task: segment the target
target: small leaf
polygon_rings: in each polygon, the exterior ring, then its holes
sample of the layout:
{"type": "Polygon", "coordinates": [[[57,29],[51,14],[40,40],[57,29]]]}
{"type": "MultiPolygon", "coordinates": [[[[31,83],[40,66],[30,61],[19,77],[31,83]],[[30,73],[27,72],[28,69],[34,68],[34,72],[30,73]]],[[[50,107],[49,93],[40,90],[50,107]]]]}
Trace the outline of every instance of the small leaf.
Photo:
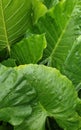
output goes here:
{"type": "Polygon", "coordinates": [[[18,65],[21,64],[36,63],[42,58],[43,52],[43,51],[46,47],[46,40],[44,35],[33,35],[31,36],[27,37],[29,38],[25,38],[21,41],[13,46],[12,47],[11,54],[11,58],[17,59],[16,60],[18,65]]]}
{"type": "Polygon", "coordinates": [[[49,8],[50,8],[56,5],[59,1],[60,0],[39,0],[41,1],[49,8]]]}
{"type": "Polygon", "coordinates": [[[15,67],[16,65],[15,59],[7,58],[9,59],[5,60],[2,62],[0,63],[8,67],[15,67]]]}
{"type": "Polygon", "coordinates": [[[43,3],[38,0],[32,0],[32,14],[31,12],[32,20],[33,24],[35,24],[41,16],[43,16],[47,11],[47,9],[45,5],[43,4],[41,4],[43,3]]]}

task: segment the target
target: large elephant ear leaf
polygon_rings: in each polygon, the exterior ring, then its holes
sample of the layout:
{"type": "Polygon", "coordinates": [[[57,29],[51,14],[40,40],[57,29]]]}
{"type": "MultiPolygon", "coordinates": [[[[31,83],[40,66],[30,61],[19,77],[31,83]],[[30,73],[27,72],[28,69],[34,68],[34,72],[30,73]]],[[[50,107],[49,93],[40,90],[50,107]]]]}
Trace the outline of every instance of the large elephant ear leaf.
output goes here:
{"type": "MultiPolygon", "coordinates": [[[[81,56],[80,54],[76,48],[77,44],[76,38],[81,35],[81,17],[80,19],[81,13],[81,1],[79,0],[61,0],[55,7],[51,9],[42,17],[40,19],[36,25],[35,25],[33,30],[34,30],[35,33],[46,33],[47,45],[47,47],[44,53],[43,61],[42,63],[48,64],[48,66],[56,67],[58,69],[64,74],[68,76],[73,82],[75,86],[78,85],[81,80],[80,76],[79,78],[80,73],[81,63],[80,63],[81,61],[79,60],[81,56]],[[75,48],[76,52],[75,50],[75,55],[72,59],[73,52],[75,48]],[[79,68],[76,66],[80,66],[79,68]],[[73,67],[71,66],[72,64],[73,66],[73,67]],[[71,65],[70,63],[71,60],[71,65]],[[78,69],[78,74],[77,72],[78,69]],[[42,29],[41,27],[42,25],[42,29]],[[79,55],[77,54],[79,53],[79,55]]],[[[80,49],[78,50],[81,50],[81,48],[79,44],[80,49]]]]}
{"type": "Polygon", "coordinates": [[[10,52],[10,48],[11,44],[19,40],[24,34],[26,30],[29,26],[31,22],[30,19],[31,8],[30,7],[31,0],[19,0],[21,1],[15,0],[0,0],[0,51],[5,48],[7,48],[8,52],[10,52]]]}
{"type": "Polygon", "coordinates": [[[24,66],[21,66],[17,68],[16,66],[15,70],[16,69],[18,73],[22,73],[25,77],[31,86],[34,87],[37,93],[37,97],[35,101],[35,104],[33,104],[33,111],[32,115],[28,118],[19,126],[15,127],[15,130],[25,130],[23,129],[32,130],[45,130],[45,126],[46,118],[48,117],[52,117],[55,119],[59,126],[65,130],[78,130],[81,122],[80,117],[76,111],[76,108],[78,104],[78,101],[77,92],[76,92],[74,87],[71,82],[66,77],[61,75],[59,71],[53,68],[47,67],[40,65],[28,65],[24,66]]]}

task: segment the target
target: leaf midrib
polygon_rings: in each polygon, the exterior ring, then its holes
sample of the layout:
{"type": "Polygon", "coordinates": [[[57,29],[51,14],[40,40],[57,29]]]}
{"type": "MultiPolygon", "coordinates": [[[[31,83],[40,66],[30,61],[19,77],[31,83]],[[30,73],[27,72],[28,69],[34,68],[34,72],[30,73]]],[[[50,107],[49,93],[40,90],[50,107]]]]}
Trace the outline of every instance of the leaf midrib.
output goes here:
{"type": "Polygon", "coordinates": [[[8,53],[10,54],[10,46],[8,38],[7,27],[6,26],[4,13],[3,4],[2,0],[1,1],[1,8],[2,14],[3,24],[4,28],[3,26],[5,38],[6,40],[8,53]]]}
{"type": "Polygon", "coordinates": [[[48,111],[46,109],[39,100],[39,105],[42,110],[45,114],[47,116],[53,116],[51,115],[53,114],[48,111]]]}
{"type": "MultiPolygon", "coordinates": [[[[66,23],[66,24],[59,38],[58,39],[56,44],[51,54],[48,59],[51,59],[52,62],[52,55],[53,57],[55,53],[57,48],[58,48],[59,45],[62,39],[62,38],[64,35],[66,31],[68,25],[70,21],[72,15],[76,7],[77,3],[77,2],[76,0],[76,4],[75,4],[71,14],[70,15],[70,16],[67,22],[66,23]]],[[[67,55],[66,59],[68,57],[67,55]]],[[[73,43],[73,45],[74,45],[74,44],[73,43]]],[[[72,47],[73,47],[73,46],[72,45],[72,47]]],[[[51,62],[50,61],[50,63],[51,63],[51,62]]]]}

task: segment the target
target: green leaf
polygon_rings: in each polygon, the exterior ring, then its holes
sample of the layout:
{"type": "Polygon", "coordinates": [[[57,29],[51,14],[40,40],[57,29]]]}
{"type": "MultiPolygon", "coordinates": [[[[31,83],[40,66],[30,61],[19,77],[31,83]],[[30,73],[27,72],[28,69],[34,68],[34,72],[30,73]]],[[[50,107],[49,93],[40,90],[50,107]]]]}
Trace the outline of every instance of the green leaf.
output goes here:
{"type": "Polygon", "coordinates": [[[31,10],[29,9],[31,9],[30,6],[31,0],[30,1],[28,0],[20,0],[22,1],[13,0],[15,1],[11,0],[0,0],[0,51],[5,48],[7,48],[7,49],[10,54],[10,48],[12,44],[20,39],[21,39],[21,38],[25,33],[26,30],[29,26],[31,22],[30,19],[31,10]]]}
{"type": "Polygon", "coordinates": [[[8,67],[15,67],[16,65],[16,63],[14,59],[8,58],[9,59],[5,60],[2,62],[0,63],[8,67]]]}
{"type": "Polygon", "coordinates": [[[60,0],[39,0],[42,1],[48,8],[52,8],[51,7],[56,5],[60,0]]]}
{"type": "Polygon", "coordinates": [[[53,68],[44,66],[42,65],[35,65],[29,64],[31,65],[22,65],[18,67],[12,68],[8,68],[1,65],[0,66],[0,115],[0,120],[3,121],[8,122],[13,125],[15,130],[25,130],[23,129],[32,130],[45,130],[45,125],[46,119],[48,116],[54,118],[60,127],[61,127],[65,130],[78,130],[81,126],[81,118],[77,111],[78,111],[78,107],[80,108],[79,104],[79,100],[77,94],[77,93],[71,81],[66,78],[65,76],[61,75],[59,71],[53,68]],[[31,107],[32,104],[33,112],[31,108],[31,107]],[[32,112],[32,114],[31,115],[31,110],[32,112]]]}
{"type": "MultiPolygon", "coordinates": [[[[45,64],[47,63],[48,66],[50,66],[54,67],[58,69],[64,74],[68,76],[73,82],[76,88],[76,84],[77,86],[81,80],[80,75],[81,71],[78,69],[81,68],[80,60],[79,62],[78,57],[77,55],[76,57],[77,53],[74,57],[73,54],[73,49],[76,48],[77,44],[76,42],[76,38],[81,35],[81,17],[80,19],[81,11],[81,1],[77,0],[63,0],[53,8],[48,11],[43,17],[41,17],[34,27],[32,31],[36,33],[46,33],[47,45],[47,47],[44,53],[44,55],[42,63],[45,64]],[[68,71],[69,70],[69,72],[65,72],[68,71]],[[77,62],[76,60],[77,58],[77,62]],[[75,63],[74,61],[75,59],[75,63]],[[77,67],[79,66],[79,68],[77,67]],[[72,66],[74,67],[71,67],[72,66]],[[68,70],[67,69],[68,67],[68,70]]],[[[76,50],[77,52],[78,54],[78,50],[76,50]]],[[[81,55],[79,58],[80,59],[81,55]]]]}
{"type": "Polygon", "coordinates": [[[33,24],[37,22],[40,17],[44,15],[47,11],[47,9],[45,5],[43,4],[41,4],[43,3],[38,0],[32,0],[32,14],[31,12],[32,20],[33,24]]]}
{"type": "Polygon", "coordinates": [[[32,25],[32,24],[36,22],[40,17],[46,13],[47,9],[45,5],[41,2],[37,0],[23,0],[19,1],[13,0],[15,1],[9,0],[0,0],[0,61],[4,60],[10,56],[11,50],[11,46],[15,43],[20,41],[24,36],[28,28],[29,29],[32,25]]]}
{"type": "Polygon", "coordinates": [[[46,40],[44,35],[33,35],[31,36],[27,37],[29,38],[25,38],[21,41],[13,46],[12,45],[11,54],[11,58],[12,58],[16,59],[17,63],[17,64],[36,63],[42,58],[43,52],[43,51],[46,47],[46,40]]]}
{"type": "Polygon", "coordinates": [[[14,125],[18,125],[23,122],[24,119],[31,114],[32,111],[31,104],[32,99],[35,98],[35,89],[28,83],[26,79],[23,75],[22,73],[18,73],[15,69],[11,68],[3,67],[5,66],[0,65],[0,121],[3,121],[8,122],[14,125]]]}
{"type": "Polygon", "coordinates": [[[77,111],[78,113],[81,117],[81,99],[78,100],[77,111]]]}
{"type": "Polygon", "coordinates": [[[71,82],[66,77],[61,75],[59,71],[53,68],[47,67],[40,65],[26,65],[24,66],[17,67],[15,68],[20,74],[20,72],[23,73],[23,74],[31,86],[34,87],[37,93],[37,96],[33,105],[33,111],[32,115],[28,118],[19,126],[15,127],[15,130],[26,130],[24,129],[31,130],[45,130],[45,125],[46,119],[48,116],[54,118],[60,127],[61,127],[65,130],[78,130],[80,126],[81,120],[81,119],[76,110],[77,104],[78,106],[78,101],[77,92],[76,92],[74,87],[71,82]]]}
{"type": "MultiPolygon", "coordinates": [[[[79,36],[75,41],[70,52],[69,53],[67,57],[63,67],[62,72],[70,78],[68,79],[71,79],[75,86],[77,91],[79,91],[81,88],[81,75],[80,77],[81,73],[81,36],[79,36]]],[[[62,68],[61,66],[60,69],[62,68]]]]}

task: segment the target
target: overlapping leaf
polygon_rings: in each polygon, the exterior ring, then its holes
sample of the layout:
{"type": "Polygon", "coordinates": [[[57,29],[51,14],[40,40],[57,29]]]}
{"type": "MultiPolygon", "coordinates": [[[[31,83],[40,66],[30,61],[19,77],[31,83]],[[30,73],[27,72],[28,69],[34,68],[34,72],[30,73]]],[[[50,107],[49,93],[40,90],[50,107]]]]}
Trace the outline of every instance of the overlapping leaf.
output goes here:
{"type": "Polygon", "coordinates": [[[30,10],[30,6],[31,0],[30,1],[24,0],[19,1],[17,0],[0,0],[0,50],[5,49],[3,48],[7,48],[10,53],[10,48],[11,44],[15,42],[24,35],[25,32],[30,23],[29,20],[30,20],[30,16],[29,18],[31,12],[30,10]]]}
{"type": "Polygon", "coordinates": [[[28,38],[25,38],[21,41],[13,46],[12,45],[11,53],[11,57],[15,59],[16,59],[16,61],[18,65],[21,64],[36,63],[41,59],[43,55],[43,51],[46,47],[46,42],[45,35],[31,35],[33,36],[29,36],[28,38]]]}
{"type": "Polygon", "coordinates": [[[17,130],[27,129],[30,130],[45,130],[45,124],[46,118],[47,116],[54,117],[54,118],[60,126],[61,127],[65,130],[78,130],[79,128],[80,118],[77,114],[76,112],[77,98],[76,92],[72,84],[67,78],[63,76],[55,69],[47,67],[34,65],[30,65],[23,67],[21,66],[18,71],[21,71],[25,76],[29,82],[36,90],[38,96],[37,99],[37,105],[36,103],[33,107],[34,110],[32,116],[28,119],[22,124],[16,128],[14,129],[17,130]]]}
{"type": "Polygon", "coordinates": [[[16,60],[15,59],[7,58],[9,59],[5,60],[2,62],[0,63],[8,67],[15,67],[16,65],[16,60]]]}
{"type": "MultiPolygon", "coordinates": [[[[35,25],[33,29],[35,33],[46,33],[46,38],[48,43],[47,48],[45,51],[43,60],[42,64],[43,63],[47,64],[46,63],[50,66],[58,68],[62,73],[66,75],[72,80],[75,85],[75,86],[80,82],[81,78],[79,77],[81,72],[79,71],[81,67],[81,64],[79,63],[77,63],[81,61],[81,60],[78,60],[78,56],[77,57],[78,51],[74,46],[77,46],[76,38],[80,35],[81,35],[81,20],[80,16],[81,12],[81,1],[79,0],[64,0],[66,1],[62,1],[53,8],[48,11],[43,17],[42,16],[36,25],[35,25]],[[75,56],[74,57],[72,53],[74,48],[75,48],[76,52],[75,56]],[[67,70],[67,66],[69,69],[67,70]],[[73,67],[70,66],[73,65],[73,67]],[[70,63],[71,60],[71,65],[70,63]],[[41,27],[42,25],[42,29],[41,27]],[[75,63],[74,61],[75,59],[75,63]],[[67,64],[68,62],[68,66],[67,64]],[[79,65],[79,69],[78,67],[79,65]],[[69,71],[67,72],[65,71],[69,71]]],[[[81,50],[80,48],[79,50],[81,50]]],[[[79,58],[80,59],[80,56],[79,58]]]]}
{"type": "Polygon", "coordinates": [[[43,5],[41,1],[37,0],[32,0],[31,4],[32,6],[31,10],[32,9],[31,17],[32,15],[32,23],[36,23],[40,17],[44,15],[47,11],[47,9],[45,5],[44,4],[43,5]]]}
{"type": "Polygon", "coordinates": [[[55,5],[60,1],[58,0],[38,0],[41,1],[49,8],[53,7],[55,5]]]}
{"type": "Polygon", "coordinates": [[[7,68],[1,65],[0,66],[0,121],[3,121],[8,122],[14,125],[18,125],[23,122],[24,119],[31,114],[32,110],[31,105],[30,103],[35,96],[36,95],[35,92],[34,88],[28,84],[27,80],[26,79],[22,74],[23,73],[17,73],[14,69],[10,68],[7,68]]]}
{"type": "MultiPolygon", "coordinates": [[[[7,68],[1,65],[0,66],[0,121],[10,122],[14,126],[14,130],[45,130],[45,126],[46,118],[50,117],[54,118],[59,126],[65,130],[81,130],[81,100],[77,97],[77,93],[74,87],[70,81],[65,77],[60,74],[57,70],[52,68],[39,65],[28,65],[12,68],[7,68]]],[[[0,41],[0,51],[6,47],[10,54],[11,45],[19,40],[23,36],[27,28],[31,23],[27,21],[30,21],[30,14],[31,16],[31,20],[35,25],[33,32],[40,33],[45,33],[48,44],[47,49],[45,50],[43,59],[42,63],[58,68],[62,73],[66,75],[72,80],[75,85],[77,90],[80,92],[81,86],[81,75],[80,77],[81,72],[80,67],[81,69],[81,36],[79,37],[77,36],[81,35],[81,21],[80,17],[81,11],[81,0],[61,0],[58,5],[51,9],[46,13],[47,10],[45,6],[37,1],[38,0],[33,0],[28,3],[26,0],[21,1],[5,0],[0,0],[0,41]],[[31,4],[31,9],[30,7],[31,4]],[[24,6],[24,11],[23,9],[24,6]]],[[[40,51],[34,50],[37,51],[36,55],[32,47],[36,47],[34,46],[31,47],[32,52],[37,56],[36,59],[32,58],[32,59],[28,61],[25,55],[21,60],[20,54],[27,54],[28,58],[28,53],[26,52],[26,48],[20,52],[19,47],[22,46],[22,50],[27,44],[29,47],[29,42],[33,37],[29,39],[24,39],[24,41],[18,42],[18,46],[14,44],[13,53],[15,49],[20,59],[19,60],[20,62],[23,58],[27,64],[31,62],[35,63],[39,60],[45,46],[44,47],[46,40],[43,45],[40,38],[44,35],[35,35],[36,39],[32,39],[36,41],[38,36],[42,45],[42,49],[39,47],[40,51]]],[[[46,6],[49,6],[48,2],[46,6]]]]}
{"type": "Polygon", "coordinates": [[[40,2],[36,0],[20,0],[22,1],[14,0],[0,0],[0,51],[4,49],[5,47],[7,50],[6,56],[8,52],[8,54],[10,54],[11,46],[12,44],[17,42],[17,41],[21,40],[21,38],[25,35],[26,31],[30,26],[34,22],[38,20],[40,16],[41,16],[46,12],[47,8],[40,2]]]}

